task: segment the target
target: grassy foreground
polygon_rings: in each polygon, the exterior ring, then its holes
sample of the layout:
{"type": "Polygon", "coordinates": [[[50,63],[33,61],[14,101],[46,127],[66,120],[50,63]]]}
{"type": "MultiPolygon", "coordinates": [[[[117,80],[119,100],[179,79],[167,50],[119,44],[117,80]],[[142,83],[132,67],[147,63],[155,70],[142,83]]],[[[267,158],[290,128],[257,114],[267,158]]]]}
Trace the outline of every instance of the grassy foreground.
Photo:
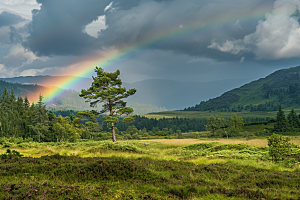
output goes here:
{"type": "MultiPolygon", "coordinates": [[[[10,144],[9,149],[18,151],[26,157],[11,156],[5,159],[0,159],[0,199],[300,199],[300,149],[295,145],[290,156],[280,163],[275,164],[271,162],[268,153],[268,148],[264,139],[248,140],[188,140],[126,141],[114,143],[108,141],[96,142],[89,141],[74,143],[32,143],[10,144]]],[[[4,154],[7,148],[7,144],[3,144],[0,150],[0,154],[4,154]]],[[[299,144],[300,138],[294,138],[292,143],[299,144]]]]}

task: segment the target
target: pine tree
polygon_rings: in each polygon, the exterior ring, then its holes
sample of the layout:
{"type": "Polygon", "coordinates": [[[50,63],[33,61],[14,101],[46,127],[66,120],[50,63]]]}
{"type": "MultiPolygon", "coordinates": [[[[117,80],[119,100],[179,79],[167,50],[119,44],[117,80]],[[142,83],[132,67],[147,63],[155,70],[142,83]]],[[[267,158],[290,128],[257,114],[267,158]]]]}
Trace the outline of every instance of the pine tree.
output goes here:
{"type": "MultiPolygon", "coordinates": [[[[103,120],[110,124],[111,129],[112,133],[112,139],[114,143],[116,140],[115,132],[114,128],[114,124],[119,121],[117,116],[125,114],[129,114],[133,112],[132,108],[126,106],[127,103],[122,100],[136,93],[136,89],[130,89],[127,91],[125,87],[121,87],[122,83],[121,79],[119,78],[120,72],[118,69],[116,72],[109,73],[111,72],[106,72],[101,68],[96,67],[95,72],[97,73],[97,77],[93,78],[92,86],[86,90],[82,89],[81,93],[79,96],[89,100],[91,107],[95,107],[98,103],[103,103],[102,109],[100,112],[92,111],[95,114],[103,114],[108,112],[108,115],[102,117],[103,120]]],[[[133,121],[135,116],[131,116],[123,119],[123,123],[129,123],[133,121]]]]}
{"type": "Polygon", "coordinates": [[[287,117],[288,121],[288,129],[293,132],[297,131],[299,128],[300,123],[299,118],[297,114],[294,110],[293,108],[288,115],[287,117]]]}
{"type": "Polygon", "coordinates": [[[274,124],[274,131],[279,132],[286,132],[287,128],[287,124],[286,120],[285,115],[281,107],[281,103],[279,106],[279,111],[277,113],[275,126],[274,124]]]}
{"type": "Polygon", "coordinates": [[[41,94],[39,97],[39,100],[37,104],[36,110],[31,127],[33,131],[37,134],[38,140],[40,142],[41,142],[41,138],[42,140],[46,136],[49,131],[49,122],[48,118],[47,111],[42,100],[43,100],[43,96],[41,94]]]}

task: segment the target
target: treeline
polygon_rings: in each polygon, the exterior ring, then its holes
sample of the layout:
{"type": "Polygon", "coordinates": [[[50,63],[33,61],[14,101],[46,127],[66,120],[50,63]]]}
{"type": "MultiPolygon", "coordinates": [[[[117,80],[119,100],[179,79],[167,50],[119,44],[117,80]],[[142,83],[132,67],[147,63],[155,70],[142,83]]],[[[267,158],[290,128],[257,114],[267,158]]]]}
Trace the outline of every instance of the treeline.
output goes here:
{"type": "MultiPolygon", "coordinates": [[[[115,125],[119,131],[126,131],[128,127],[133,126],[140,130],[146,129],[147,132],[151,134],[154,133],[154,135],[157,131],[161,131],[165,128],[172,130],[167,132],[170,132],[180,130],[181,132],[196,131],[205,131],[205,125],[207,124],[207,120],[204,118],[180,118],[176,117],[172,118],[160,118],[162,119],[149,118],[142,116],[137,116],[134,122],[129,124],[125,123],[121,123],[123,118],[119,118],[119,122],[115,124],[115,125]]],[[[262,118],[258,117],[245,117],[243,119],[245,123],[254,122],[262,122],[267,121],[271,118],[269,117],[262,118]]],[[[67,111],[59,111],[53,112],[57,115],[61,115],[65,117],[72,115],[76,115],[76,111],[72,110],[67,111]]],[[[103,124],[102,129],[104,131],[110,131],[106,124],[101,119],[102,115],[96,118],[100,124],[103,124]]],[[[86,122],[81,122],[84,123],[86,122]]]]}
{"type": "MultiPolygon", "coordinates": [[[[94,139],[99,140],[110,139],[111,135],[109,127],[101,118],[103,116],[97,116],[90,112],[77,112],[73,110],[67,111],[55,111],[55,112],[47,110],[43,102],[42,96],[41,95],[38,102],[30,104],[27,98],[16,97],[12,89],[10,94],[5,87],[0,99],[0,137],[11,138],[21,138],[41,142],[51,142],[74,141],[77,139],[94,139]]],[[[173,118],[151,119],[141,116],[137,116],[134,122],[130,124],[121,122],[123,118],[119,118],[119,122],[115,124],[116,129],[119,139],[137,139],[152,136],[170,136],[178,138],[182,138],[182,132],[200,131],[204,131],[207,123],[206,119],[200,118],[173,118]]],[[[244,122],[253,121],[263,121],[267,118],[247,118],[244,122]]]]}
{"type": "MultiPolygon", "coordinates": [[[[194,131],[201,131],[205,130],[204,126],[206,123],[206,119],[195,118],[189,119],[191,118],[167,118],[157,119],[149,118],[151,119],[141,116],[137,116],[134,122],[130,124],[122,123],[121,119],[120,118],[119,122],[115,124],[119,131],[126,131],[128,127],[133,125],[134,126],[139,130],[146,129],[146,131],[152,133],[150,132],[156,133],[157,131],[161,131],[165,128],[174,132],[174,131],[179,130],[183,132],[194,131]]],[[[108,131],[106,124],[104,122],[103,127],[103,131],[108,131]]]]}

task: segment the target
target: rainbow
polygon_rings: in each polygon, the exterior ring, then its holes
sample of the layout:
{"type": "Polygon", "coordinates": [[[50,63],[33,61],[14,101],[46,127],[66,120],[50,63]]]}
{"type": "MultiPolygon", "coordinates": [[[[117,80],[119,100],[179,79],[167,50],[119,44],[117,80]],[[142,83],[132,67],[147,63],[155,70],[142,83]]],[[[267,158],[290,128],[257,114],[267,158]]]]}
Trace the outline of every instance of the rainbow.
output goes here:
{"type": "MultiPolygon", "coordinates": [[[[238,18],[232,16],[220,18],[213,18],[200,23],[196,21],[186,24],[181,28],[177,27],[172,30],[164,30],[136,44],[127,45],[127,47],[119,48],[116,50],[109,50],[103,55],[99,59],[99,55],[89,58],[76,64],[76,70],[73,71],[73,77],[64,79],[55,85],[61,85],[61,88],[69,88],[74,85],[81,81],[81,77],[91,77],[94,72],[96,66],[106,69],[112,66],[122,67],[123,64],[133,58],[138,57],[142,55],[148,50],[156,45],[168,45],[175,41],[182,40],[189,37],[197,31],[201,31],[202,34],[210,34],[211,29],[218,27],[221,25],[231,25],[235,24],[237,20],[245,20],[249,22],[257,21],[265,16],[267,11],[263,8],[261,8],[250,14],[238,16],[238,18]]],[[[63,90],[59,88],[52,88],[42,94],[46,102],[52,99],[57,97],[63,93],[63,90]]]]}

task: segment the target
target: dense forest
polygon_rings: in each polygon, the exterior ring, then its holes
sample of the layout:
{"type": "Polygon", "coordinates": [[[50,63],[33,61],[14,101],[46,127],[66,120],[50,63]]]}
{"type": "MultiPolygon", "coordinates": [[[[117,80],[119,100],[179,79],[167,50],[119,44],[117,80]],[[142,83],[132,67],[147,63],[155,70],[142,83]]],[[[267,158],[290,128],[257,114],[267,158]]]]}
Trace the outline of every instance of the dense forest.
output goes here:
{"type": "Polygon", "coordinates": [[[24,139],[29,138],[35,141],[43,141],[47,142],[52,141],[75,141],[80,135],[80,129],[76,128],[79,125],[74,122],[75,117],[63,117],[59,116],[57,118],[52,111],[48,111],[43,104],[42,100],[42,96],[40,96],[39,100],[36,104],[32,103],[31,105],[27,97],[23,98],[19,96],[17,99],[12,89],[10,94],[5,87],[0,99],[0,137],[14,137],[16,138],[21,137],[24,139]]]}
{"type": "MultiPolygon", "coordinates": [[[[72,110],[66,111],[55,111],[47,110],[42,100],[42,96],[41,95],[38,102],[30,104],[28,98],[17,97],[12,89],[10,94],[5,87],[0,99],[0,137],[22,137],[23,139],[30,138],[35,141],[41,141],[45,142],[56,141],[74,141],[79,138],[88,139],[96,137],[104,139],[108,139],[110,136],[109,132],[110,130],[105,122],[101,120],[101,116],[95,116],[91,115],[87,117],[78,115],[77,111],[72,110]]],[[[147,136],[163,134],[171,135],[191,131],[204,131],[205,129],[206,119],[192,118],[173,118],[151,119],[141,116],[137,116],[134,122],[129,124],[122,123],[123,118],[119,118],[119,122],[115,124],[118,135],[124,135],[128,134],[133,135],[137,134],[147,136]]],[[[268,119],[252,118],[247,121],[262,121],[268,119]]]]}

